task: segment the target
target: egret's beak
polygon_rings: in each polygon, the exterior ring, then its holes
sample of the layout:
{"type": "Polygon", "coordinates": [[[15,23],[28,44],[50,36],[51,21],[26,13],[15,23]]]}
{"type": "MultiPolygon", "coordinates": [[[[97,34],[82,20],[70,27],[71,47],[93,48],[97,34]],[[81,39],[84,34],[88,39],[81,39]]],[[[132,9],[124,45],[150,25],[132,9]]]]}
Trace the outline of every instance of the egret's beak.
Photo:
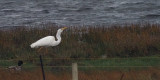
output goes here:
{"type": "Polygon", "coordinates": [[[64,28],[60,28],[63,30],[67,29],[67,27],[62,27],[64,28]]]}

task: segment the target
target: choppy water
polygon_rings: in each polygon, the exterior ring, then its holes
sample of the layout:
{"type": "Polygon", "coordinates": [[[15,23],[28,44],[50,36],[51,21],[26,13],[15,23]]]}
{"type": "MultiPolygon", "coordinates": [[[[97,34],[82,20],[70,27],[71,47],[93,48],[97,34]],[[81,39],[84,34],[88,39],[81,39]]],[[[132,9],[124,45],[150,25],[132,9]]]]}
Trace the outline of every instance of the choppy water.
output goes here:
{"type": "Polygon", "coordinates": [[[113,24],[134,23],[141,22],[160,23],[160,0],[0,0],[0,27],[9,26],[10,26],[31,25],[45,23],[54,23],[60,25],[84,25],[107,24],[105,25],[113,24]]]}

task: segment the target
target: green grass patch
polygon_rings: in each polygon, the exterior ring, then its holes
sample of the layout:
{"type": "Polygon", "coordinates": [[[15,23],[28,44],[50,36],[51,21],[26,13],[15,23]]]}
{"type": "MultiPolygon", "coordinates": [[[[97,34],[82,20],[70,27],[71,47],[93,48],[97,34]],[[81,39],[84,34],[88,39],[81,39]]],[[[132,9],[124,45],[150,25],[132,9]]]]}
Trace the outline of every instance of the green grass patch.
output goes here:
{"type": "Polygon", "coordinates": [[[92,60],[85,60],[81,61],[80,65],[81,64],[88,66],[160,66],[160,58],[112,58],[114,59],[109,58],[111,59],[106,59],[92,60]]]}
{"type": "MultiPolygon", "coordinates": [[[[80,70],[122,70],[139,69],[143,69],[151,67],[158,67],[159,69],[160,65],[160,58],[158,57],[138,57],[136,58],[114,58],[98,59],[83,59],[75,60],[71,60],[66,63],[61,62],[60,64],[54,64],[55,62],[55,60],[49,59],[43,59],[44,67],[45,70],[48,71],[58,71],[67,70],[71,70],[71,63],[73,62],[77,62],[78,64],[79,71],[80,70]]],[[[31,70],[35,69],[40,68],[40,64],[39,59],[34,59],[36,60],[32,62],[32,61],[25,60],[23,66],[24,69],[27,70],[31,70]]],[[[10,66],[17,65],[17,62],[13,60],[14,61],[10,60],[0,60],[0,66],[2,67],[6,67],[10,66]]]]}
{"type": "Polygon", "coordinates": [[[16,64],[16,65],[18,64],[14,61],[4,60],[0,60],[0,67],[5,67],[12,66],[16,64]]]}
{"type": "Polygon", "coordinates": [[[160,58],[158,57],[142,57],[140,58],[116,58],[100,59],[88,60],[84,60],[79,62],[79,68],[83,70],[122,70],[137,69],[142,69],[152,67],[160,67],[160,58]]]}

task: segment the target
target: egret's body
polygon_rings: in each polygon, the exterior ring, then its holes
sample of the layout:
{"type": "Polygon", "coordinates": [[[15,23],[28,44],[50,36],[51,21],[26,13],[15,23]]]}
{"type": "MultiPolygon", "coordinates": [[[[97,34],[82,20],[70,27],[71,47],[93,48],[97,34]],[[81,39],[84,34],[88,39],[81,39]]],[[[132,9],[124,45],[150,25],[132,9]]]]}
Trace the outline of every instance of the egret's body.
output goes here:
{"type": "Polygon", "coordinates": [[[65,28],[58,29],[56,36],[57,40],[56,40],[54,36],[47,36],[43,38],[42,38],[35,42],[30,45],[32,49],[33,48],[43,47],[56,46],[61,42],[61,33],[64,32],[62,31],[68,27],[63,27],[65,28]]]}
{"type": "Polygon", "coordinates": [[[47,36],[43,38],[42,38],[35,42],[31,44],[31,48],[36,48],[44,46],[46,47],[51,46],[57,46],[60,42],[61,41],[56,41],[54,36],[47,36]]]}

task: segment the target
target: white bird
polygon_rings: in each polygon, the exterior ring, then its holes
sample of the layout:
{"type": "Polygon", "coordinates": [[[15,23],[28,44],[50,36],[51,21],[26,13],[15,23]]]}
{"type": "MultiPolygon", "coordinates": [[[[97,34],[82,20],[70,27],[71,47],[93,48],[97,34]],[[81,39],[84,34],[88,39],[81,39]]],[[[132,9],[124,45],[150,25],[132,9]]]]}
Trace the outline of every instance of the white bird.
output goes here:
{"type": "Polygon", "coordinates": [[[43,47],[56,46],[59,44],[60,44],[61,40],[61,34],[63,31],[64,30],[68,27],[65,27],[58,29],[56,36],[57,40],[56,41],[54,36],[47,36],[43,38],[42,38],[35,42],[30,45],[31,48],[37,48],[41,47],[39,50],[43,47]]]}

